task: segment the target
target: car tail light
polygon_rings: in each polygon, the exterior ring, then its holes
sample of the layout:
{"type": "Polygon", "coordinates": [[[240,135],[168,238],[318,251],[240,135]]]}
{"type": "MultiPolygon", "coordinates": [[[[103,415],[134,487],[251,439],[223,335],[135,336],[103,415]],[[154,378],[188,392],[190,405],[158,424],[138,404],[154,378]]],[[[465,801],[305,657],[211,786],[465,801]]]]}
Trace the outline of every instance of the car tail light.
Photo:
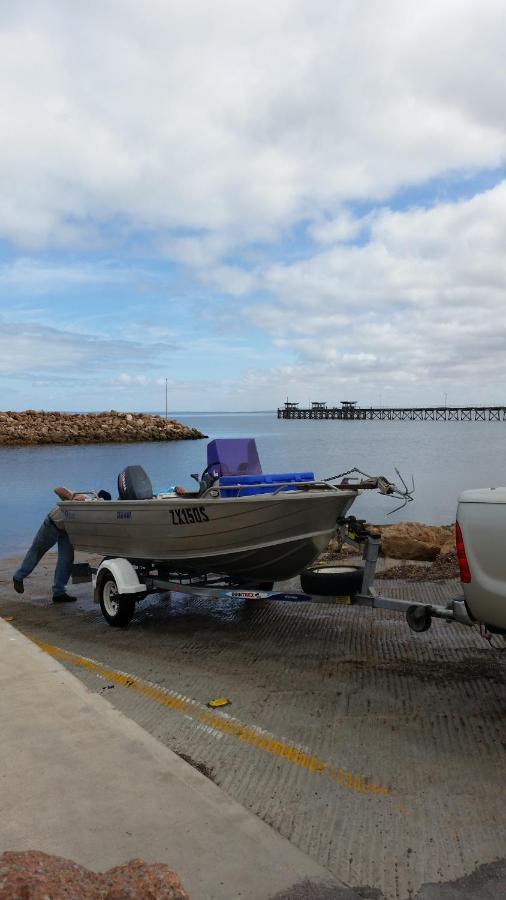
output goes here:
{"type": "Polygon", "coordinates": [[[471,583],[471,574],[468,562],[461,530],[459,523],[457,521],[456,526],[456,550],[459,564],[460,574],[460,579],[462,583],[471,583]]]}

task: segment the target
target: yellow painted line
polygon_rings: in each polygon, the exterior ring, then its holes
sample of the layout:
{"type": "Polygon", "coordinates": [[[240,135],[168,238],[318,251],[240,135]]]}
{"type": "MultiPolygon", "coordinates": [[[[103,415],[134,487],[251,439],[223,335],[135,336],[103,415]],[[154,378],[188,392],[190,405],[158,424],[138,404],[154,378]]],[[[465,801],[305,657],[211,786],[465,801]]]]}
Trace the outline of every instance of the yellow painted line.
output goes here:
{"type": "Polygon", "coordinates": [[[391,788],[377,783],[367,776],[327,762],[312,754],[253,726],[246,725],[223,713],[213,713],[201,706],[197,702],[184,697],[176,692],[165,689],[131,675],[107,667],[91,659],[73,654],[63,649],[32,638],[33,642],[42,650],[55,658],[87,670],[117,685],[123,686],[148,699],[174,711],[182,713],[199,723],[211,728],[220,733],[231,736],[266,753],[285,760],[296,766],[316,775],[323,776],[340,787],[358,794],[393,797],[394,793],[391,788]]]}

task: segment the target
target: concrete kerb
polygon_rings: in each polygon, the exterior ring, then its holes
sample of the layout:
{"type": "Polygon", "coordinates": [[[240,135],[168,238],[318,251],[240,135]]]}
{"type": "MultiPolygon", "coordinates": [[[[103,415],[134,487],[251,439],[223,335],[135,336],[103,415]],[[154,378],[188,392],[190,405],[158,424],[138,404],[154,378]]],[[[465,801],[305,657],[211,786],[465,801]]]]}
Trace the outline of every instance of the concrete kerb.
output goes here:
{"type": "Polygon", "coordinates": [[[140,856],[148,862],[164,862],[176,870],[193,900],[238,899],[263,900],[277,895],[344,900],[353,900],[358,895],[223,792],[217,786],[98,695],[92,693],[66,669],[0,618],[0,713],[2,728],[0,851],[35,849],[67,857],[98,872],[140,856]]]}

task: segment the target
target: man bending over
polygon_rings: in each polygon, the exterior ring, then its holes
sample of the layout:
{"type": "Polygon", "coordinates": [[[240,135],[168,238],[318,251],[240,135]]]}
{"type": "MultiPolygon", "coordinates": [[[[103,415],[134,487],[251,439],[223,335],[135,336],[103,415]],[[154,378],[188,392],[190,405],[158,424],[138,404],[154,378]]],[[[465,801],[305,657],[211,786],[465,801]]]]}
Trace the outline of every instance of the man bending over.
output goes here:
{"type": "MultiPolygon", "coordinates": [[[[74,558],[74,550],[65,529],[63,511],[57,504],[48,514],[37,532],[29,549],[21,564],[13,576],[13,584],[16,592],[22,594],[24,590],[24,579],[29,576],[45,554],[57,543],[58,555],[54,575],[52,598],[54,603],[74,602],[77,598],[66,593],[66,586],[70,577],[74,558]]],[[[58,487],[53,490],[61,500],[78,500],[83,501],[87,499],[87,495],[79,493],[75,494],[63,487],[58,487]]],[[[110,494],[101,490],[98,495],[102,499],[111,499],[110,494]]]]}

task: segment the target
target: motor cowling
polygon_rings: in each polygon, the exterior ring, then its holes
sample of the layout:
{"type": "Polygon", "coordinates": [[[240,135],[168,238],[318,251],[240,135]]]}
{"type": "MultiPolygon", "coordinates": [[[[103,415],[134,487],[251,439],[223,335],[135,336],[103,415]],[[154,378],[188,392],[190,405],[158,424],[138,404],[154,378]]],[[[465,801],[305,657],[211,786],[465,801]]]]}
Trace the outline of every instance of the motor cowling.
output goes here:
{"type": "Polygon", "coordinates": [[[153,490],[151,480],[141,465],[132,465],[126,467],[118,476],[118,487],[119,499],[124,500],[144,500],[153,498],[153,490]]]}

